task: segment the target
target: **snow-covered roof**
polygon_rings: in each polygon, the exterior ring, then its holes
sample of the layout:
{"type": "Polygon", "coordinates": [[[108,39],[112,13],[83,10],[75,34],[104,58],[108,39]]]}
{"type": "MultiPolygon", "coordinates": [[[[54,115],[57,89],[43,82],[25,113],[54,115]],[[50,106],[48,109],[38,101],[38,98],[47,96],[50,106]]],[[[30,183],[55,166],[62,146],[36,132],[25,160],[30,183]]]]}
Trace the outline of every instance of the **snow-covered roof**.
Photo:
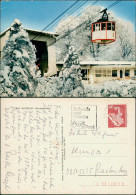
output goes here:
{"type": "Polygon", "coordinates": [[[39,34],[39,33],[48,35],[53,36],[60,36],[58,34],[50,31],[41,31],[30,29],[24,29],[28,32],[34,32],[39,34]]]}
{"type": "Polygon", "coordinates": [[[80,64],[83,65],[128,65],[135,64],[135,62],[129,61],[81,61],[80,64]]]}
{"type": "MultiPolygon", "coordinates": [[[[28,32],[32,32],[40,34],[42,34],[51,36],[55,37],[53,36],[60,36],[58,34],[53,32],[47,31],[39,31],[37,30],[24,28],[24,30],[26,30],[28,32]]],[[[10,27],[8,28],[0,34],[0,36],[4,35],[6,32],[10,30],[10,27]]]]}
{"type": "MultiPolygon", "coordinates": [[[[111,65],[130,65],[135,66],[135,62],[133,61],[80,61],[80,64],[83,65],[90,65],[94,66],[97,65],[95,66],[102,65],[100,66],[111,65]]],[[[64,62],[63,61],[59,61],[55,63],[59,65],[64,64],[64,62]]]]}

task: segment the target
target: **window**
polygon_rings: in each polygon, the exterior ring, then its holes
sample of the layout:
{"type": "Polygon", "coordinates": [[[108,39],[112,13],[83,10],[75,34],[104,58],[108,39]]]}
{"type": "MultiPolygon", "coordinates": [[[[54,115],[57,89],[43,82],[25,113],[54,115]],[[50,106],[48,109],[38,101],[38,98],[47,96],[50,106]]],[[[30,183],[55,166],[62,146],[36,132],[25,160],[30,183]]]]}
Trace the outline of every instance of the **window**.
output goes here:
{"type": "Polygon", "coordinates": [[[136,76],[136,70],[134,70],[134,76],[136,76]]]}
{"type": "Polygon", "coordinates": [[[87,69],[82,69],[81,72],[82,76],[82,80],[88,80],[87,73],[88,72],[87,69]]]}
{"type": "Polygon", "coordinates": [[[106,77],[112,77],[112,70],[111,69],[107,69],[106,72],[106,77]]]}
{"type": "Polygon", "coordinates": [[[125,70],[125,77],[129,77],[130,75],[130,70],[125,70]]]}
{"type": "Polygon", "coordinates": [[[111,77],[111,70],[107,70],[107,75],[110,75],[111,77]]]}
{"type": "Polygon", "coordinates": [[[93,31],[95,31],[95,24],[93,24],[93,31]]]}
{"type": "Polygon", "coordinates": [[[98,27],[99,25],[99,32],[101,29],[101,24],[99,23],[98,27]]]}
{"type": "Polygon", "coordinates": [[[113,70],[113,71],[110,69],[103,68],[99,69],[95,69],[95,73],[94,71],[95,77],[112,77],[112,75],[116,75],[117,77],[117,70],[113,70]],[[116,72],[113,72],[114,71],[116,72]]]}
{"type": "Polygon", "coordinates": [[[106,23],[102,23],[102,30],[106,30],[106,23]]]}
{"type": "Polygon", "coordinates": [[[111,30],[111,23],[107,23],[107,30],[111,30]]]}
{"type": "Polygon", "coordinates": [[[112,75],[112,73],[111,69],[96,69],[95,72],[95,77],[111,77],[112,75]]]}
{"type": "Polygon", "coordinates": [[[115,23],[112,23],[112,29],[114,32],[115,28],[115,23]]]}
{"type": "Polygon", "coordinates": [[[104,20],[108,20],[108,16],[107,13],[103,13],[102,19],[104,20]]]}
{"type": "Polygon", "coordinates": [[[57,71],[57,77],[59,77],[59,75],[60,71],[57,71]]]}
{"type": "Polygon", "coordinates": [[[99,70],[95,70],[95,76],[98,77],[102,77],[102,70],[98,69],[99,70]]]}
{"type": "Polygon", "coordinates": [[[96,77],[102,77],[102,75],[100,74],[96,74],[96,77]]]}
{"type": "Polygon", "coordinates": [[[102,70],[100,69],[96,69],[95,71],[96,75],[98,73],[102,73],[102,70]]]}
{"type": "Polygon", "coordinates": [[[103,77],[106,77],[106,70],[103,70],[103,77]]]}
{"type": "Polygon", "coordinates": [[[96,24],[96,31],[100,31],[100,23],[98,24],[96,24]]]}
{"type": "Polygon", "coordinates": [[[112,70],[112,77],[117,77],[117,70],[112,70]]]}

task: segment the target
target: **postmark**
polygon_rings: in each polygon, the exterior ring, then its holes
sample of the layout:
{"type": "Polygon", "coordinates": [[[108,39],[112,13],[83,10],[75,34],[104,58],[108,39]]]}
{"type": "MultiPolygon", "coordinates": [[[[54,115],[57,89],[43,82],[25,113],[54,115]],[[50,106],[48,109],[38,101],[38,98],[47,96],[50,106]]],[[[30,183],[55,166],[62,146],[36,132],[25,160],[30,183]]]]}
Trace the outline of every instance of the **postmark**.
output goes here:
{"type": "Polygon", "coordinates": [[[127,106],[123,104],[124,105],[108,105],[108,126],[109,128],[120,127],[127,127],[127,106]]]}
{"type": "Polygon", "coordinates": [[[72,128],[76,130],[96,130],[97,128],[97,106],[95,105],[72,105],[71,111],[71,115],[72,121],[71,119],[72,124],[72,128]]]}

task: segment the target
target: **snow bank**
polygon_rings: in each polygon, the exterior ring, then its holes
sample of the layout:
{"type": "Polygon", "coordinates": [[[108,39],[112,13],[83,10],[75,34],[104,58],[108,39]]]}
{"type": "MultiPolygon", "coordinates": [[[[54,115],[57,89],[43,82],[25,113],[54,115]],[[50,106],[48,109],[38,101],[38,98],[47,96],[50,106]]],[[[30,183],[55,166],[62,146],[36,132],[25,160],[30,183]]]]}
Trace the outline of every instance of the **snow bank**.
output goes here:
{"type": "Polygon", "coordinates": [[[136,81],[134,80],[116,80],[114,81],[107,81],[102,84],[93,84],[95,85],[89,84],[91,85],[85,85],[85,91],[86,97],[136,97],[136,81]]]}

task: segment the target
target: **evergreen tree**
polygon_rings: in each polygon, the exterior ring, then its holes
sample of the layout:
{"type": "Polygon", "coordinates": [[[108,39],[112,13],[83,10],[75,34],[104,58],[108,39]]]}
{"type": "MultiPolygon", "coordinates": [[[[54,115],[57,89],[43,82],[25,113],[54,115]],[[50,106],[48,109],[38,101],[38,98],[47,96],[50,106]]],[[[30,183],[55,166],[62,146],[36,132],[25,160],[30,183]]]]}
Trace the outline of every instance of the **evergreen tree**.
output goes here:
{"type": "Polygon", "coordinates": [[[84,89],[82,83],[81,72],[81,68],[79,62],[78,57],[73,46],[70,46],[69,48],[69,52],[65,60],[63,69],[62,70],[60,73],[60,82],[61,80],[60,92],[61,96],[66,97],[76,97],[83,96],[84,92],[84,89]]]}
{"type": "Polygon", "coordinates": [[[3,49],[3,56],[1,66],[2,68],[0,78],[1,89],[0,90],[1,96],[15,96],[19,97],[28,96],[33,96],[33,95],[38,83],[37,79],[40,75],[40,71],[37,71],[35,62],[36,62],[35,48],[32,44],[29,39],[28,34],[23,28],[19,20],[15,19],[13,24],[11,26],[10,31],[9,38],[5,45],[3,49]]]}

